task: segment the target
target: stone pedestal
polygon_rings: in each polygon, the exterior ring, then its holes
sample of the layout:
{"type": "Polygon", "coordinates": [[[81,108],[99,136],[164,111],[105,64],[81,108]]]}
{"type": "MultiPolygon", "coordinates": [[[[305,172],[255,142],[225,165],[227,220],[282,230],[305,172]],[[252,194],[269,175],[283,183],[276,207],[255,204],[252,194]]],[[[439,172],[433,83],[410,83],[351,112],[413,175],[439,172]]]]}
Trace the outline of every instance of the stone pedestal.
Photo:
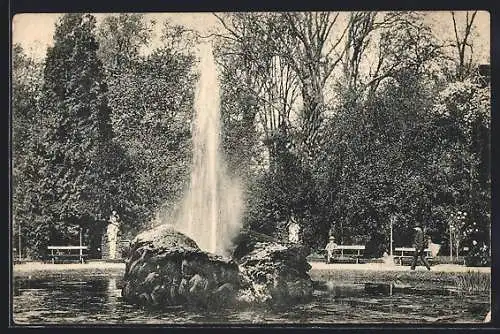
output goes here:
{"type": "Polygon", "coordinates": [[[121,261],[126,258],[126,254],[129,248],[130,244],[130,240],[123,239],[119,234],[116,240],[117,246],[116,245],[115,257],[114,259],[110,256],[109,241],[106,233],[103,233],[101,240],[101,246],[100,244],[101,252],[101,258],[105,260],[114,260],[121,261]]]}

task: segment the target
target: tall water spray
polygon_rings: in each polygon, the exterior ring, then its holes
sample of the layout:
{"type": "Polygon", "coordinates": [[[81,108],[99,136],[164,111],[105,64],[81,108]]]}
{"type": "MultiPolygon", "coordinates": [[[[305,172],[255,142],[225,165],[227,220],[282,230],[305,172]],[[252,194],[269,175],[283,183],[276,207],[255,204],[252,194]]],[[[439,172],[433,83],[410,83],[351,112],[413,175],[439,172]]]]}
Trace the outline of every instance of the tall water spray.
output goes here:
{"type": "Polygon", "coordinates": [[[228,175],[226,165],[220,150],[220,86],[216,66],[210,45],[202,44],[200,48],[200,74],[195,97],[195,117],[192,130],[193,150],[193,163],[190,187],[185,197],[180,216],[176,220],[176,228],[195,240],[202,249],[222,256],[230,246],[232,238],[239,232],[242,208],[241,188],[239,182],[228,175]]]}

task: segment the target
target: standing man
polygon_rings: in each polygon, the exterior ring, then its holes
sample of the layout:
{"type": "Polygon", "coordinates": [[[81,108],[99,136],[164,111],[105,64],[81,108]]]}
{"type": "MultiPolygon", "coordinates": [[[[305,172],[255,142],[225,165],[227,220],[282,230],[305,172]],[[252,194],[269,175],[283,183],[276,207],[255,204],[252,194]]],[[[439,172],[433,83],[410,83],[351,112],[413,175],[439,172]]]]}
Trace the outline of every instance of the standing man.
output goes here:
{"type": "Polygon", "coordinates": [[[416,223],[414,229],[416,231],[413,246],[415,249],[415,251],[413,259],[411,266],[411,270],[415,270],[416,264],[417,266],[417,261],[419,257],[428,270],[430,270],[430,266],[425,257],[425,253],[424,252],[426,245],[424,233],[421,227],[420,223],[416,223]]]}

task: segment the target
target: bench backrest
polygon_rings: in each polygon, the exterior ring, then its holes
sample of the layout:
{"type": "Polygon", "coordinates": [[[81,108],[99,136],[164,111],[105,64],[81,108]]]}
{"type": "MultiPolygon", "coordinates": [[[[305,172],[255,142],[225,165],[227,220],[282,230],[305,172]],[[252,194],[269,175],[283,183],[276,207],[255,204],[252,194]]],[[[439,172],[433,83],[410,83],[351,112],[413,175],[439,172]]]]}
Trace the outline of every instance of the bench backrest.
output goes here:
{"type": "MultiPolygon", "coordinates": [[[[415,252],[415,248],[401,247],[393,249],[396,252],[402,252],[402,254],[395,254],[395,256],[401,256],[405,253],[403,252],[415,252]]],[[[424,249],[424,253],[425,253],[427,257],[432,257],[432,253],[430,249],[424,249]]],[[[408,255],[403,255],[406,256],[408,255]]],[[[409,254],[408,256],[410,256],[409,254]]]]}
{"type": "MultiPolygon", "coordinates": [[[[393,250],[398,251],[409,251],[407,252],[413,251],[414,253],[415,249],[416,248],[408,247],[398,247],[393,250]]],[[[424,249],[425,252],[430,252],[430,249],[424,249]]]]}
{"type": "Polygon", "coordinates": [[[47,249],[50,250],[80,250],[80,249],[84,250],[88,249],[88,246],[48,246],[47,249]]]}
{"type": "Polygon", "coordinates": [[[365,248],[365,246],[361,245],[338,245],[337,247],[338,249],[351,250],[364,250],[365,248]]]}

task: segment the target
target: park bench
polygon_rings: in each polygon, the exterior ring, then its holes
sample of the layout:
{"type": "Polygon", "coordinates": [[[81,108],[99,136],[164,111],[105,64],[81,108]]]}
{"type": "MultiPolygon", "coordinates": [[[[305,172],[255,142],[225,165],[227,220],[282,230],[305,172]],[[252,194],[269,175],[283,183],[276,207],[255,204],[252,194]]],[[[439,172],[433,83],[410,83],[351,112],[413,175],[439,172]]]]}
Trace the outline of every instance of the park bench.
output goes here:
{"type": "MultiPolygon", "coordinates": [[[[414,249],[416,248],[408,247],[399,247],[394,249],[394,252],[393,257],[396,264],[402,265],[404,259],[412,259],[416,250],[414,249]]],[[[425,257],[427,260],[432,259],[431,251],[429,249],[425,249],[424,251],[425,257]]]]}
{"type": "MultiPolygon", "coordinates": [[[[355,260],[357,264],[358,262],[359,264],[359,258],[361,258],[365,249],[365,245],[337,245],[337,247],[336,248],[332,250],[332,258],[333,258],[340,261],[351,260],[355,260]]],[[[326,259],[328,263],[328,255],[326,259]]]]}
{"type": "Polygon", "coordinates": [[[81,263],[85,263],[88,256],[88,254],[84,254],[83,251],[89,248],[86,246],[48,246],[47,249],[50,250],[50,254],[48,256],[52,263],[55,263],[56,261],[73,260],[77,260],[81,263]]]}

